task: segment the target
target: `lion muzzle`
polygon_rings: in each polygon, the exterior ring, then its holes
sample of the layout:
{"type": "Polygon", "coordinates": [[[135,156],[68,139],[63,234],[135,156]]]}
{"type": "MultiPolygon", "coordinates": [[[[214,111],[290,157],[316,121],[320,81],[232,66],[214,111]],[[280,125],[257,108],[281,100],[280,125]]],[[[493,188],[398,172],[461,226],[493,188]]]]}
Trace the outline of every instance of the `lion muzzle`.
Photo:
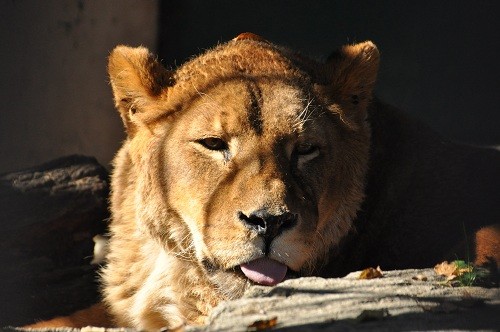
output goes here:
{"type": "Polygon", "coordinates": [[[273,239],[284,231],[292,228],[297,224],[298,216],[297,214],[286,212],[279,214],[272,214],[266,209],[260,209],[253,212],[248,216],[240,211],[238,214],[239,219],[248,227],[264,237],[266,243],[270,243],[273,239]]]}
{"type": "MultiPolygon", "coordinates": [[[[290,212],[285,212],[278,214],[272,214],[266,209],[260,209],[253,212],[247,216],[242,212],[238,212],[239,219],[249,228],[256,232],[258,235],[263,237],[265,245],[265,253],[269,252],[269,248],[272,240],[281,234],[282,232],[292,228],[297,224],[298,219],[298,215],[290,212]]],[[[258,284],[272,286],[277,284],[285,278],[288,268],[286,265],[267,257],[262,257],[240,265],[240,268],[247,278],[258,284]]]]}

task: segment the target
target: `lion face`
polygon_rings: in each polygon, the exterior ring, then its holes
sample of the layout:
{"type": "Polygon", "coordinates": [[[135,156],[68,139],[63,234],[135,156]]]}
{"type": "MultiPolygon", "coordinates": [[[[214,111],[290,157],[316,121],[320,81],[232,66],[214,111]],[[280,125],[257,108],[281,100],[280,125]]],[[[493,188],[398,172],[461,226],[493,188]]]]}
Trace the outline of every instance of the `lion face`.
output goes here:
{"type": "MultiPolygon", "coordinates": [[[[198,261],[213,269],[235,272],[240,275],[240,265],[265,257],[274,260],[293,271],[301,271],[308,260],[315,259],[314,248],[321,232],[319,202],[325,199],[331,189],[328,183],[334,181],[327,171],[327,165],[332,163],[333,152],[327,143],[335,134],[335,126],[324,127],[320,122],[327,121],[327,116],[304,91],[280,81],[257,82],[247,79],[240,79],[218,85],[201,96],[176,119],[165,139],[164,156],[166,165],[164,182],[169,184],[169,204],[187,225],[192,235],[198,261]]],[[[284,277],[268,275],[269,279],[277,280],[284,277]]]]}
{"type": "Polygon", "coordinates": [[[134,173],[132,183],[137,222],[168,253],[197,265],[203,273],[215,286],[229,297],[240,295],[245,285],[252,283],[273,285],[292,275],[308,275],[319,269],[326,261],[328,254],[349,230],[363,197],[363,184],[368,156],[369,130],[364,120],[378,61],[376,49],[370,42],[344,48],[332,63],[322,65],[311,62],[261,41],[243,40],[228,43],[190,62],[175,72],[167,72],[145,49],[117,48],[110,57],[110,74],[116,102],[129,134],[126,147],[133,166],[128,170],[134,173]]]}

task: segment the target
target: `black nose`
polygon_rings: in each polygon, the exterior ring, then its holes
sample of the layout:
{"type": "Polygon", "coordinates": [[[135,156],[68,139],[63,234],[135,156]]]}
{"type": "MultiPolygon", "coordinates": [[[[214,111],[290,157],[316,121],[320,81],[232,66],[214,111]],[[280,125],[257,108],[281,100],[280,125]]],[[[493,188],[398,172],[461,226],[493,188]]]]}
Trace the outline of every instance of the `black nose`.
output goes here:
{"type": "Polygon", "coordinates": [[[239,212],[239,217],[242,222],[248,227],[254,230],[259,234],[266,238],[271,239],[279,235],[283,231],[287,229],[291,228],[296,225],[298,217],[297,214],[286,212],[278,215],[269,213],[268,209],[260,209],[253,212],[248,216],[241,212],[239,212]]]}

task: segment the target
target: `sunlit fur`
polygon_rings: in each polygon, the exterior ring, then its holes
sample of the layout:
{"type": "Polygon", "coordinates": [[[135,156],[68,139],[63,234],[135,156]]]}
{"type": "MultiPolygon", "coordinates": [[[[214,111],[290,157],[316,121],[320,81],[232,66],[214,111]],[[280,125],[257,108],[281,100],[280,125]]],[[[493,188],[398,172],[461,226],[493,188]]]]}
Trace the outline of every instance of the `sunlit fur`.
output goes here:
{"type": "Polygon", "coordinates": [[[148,330],[177,326],[185,322],[193,324],[202,323],[213,307],[222,300],[239,297],[251,283],[239,271],[239,265],[264,255],[264,240],[238,218],[238,211],[247,215],[263,207],[271,213],[291,212],[298,215],[297,225],[281,233],[270,245],[268,256],[285,264],[299,275],[311,275],[328,262],[328,253],[349,231],[362,201],[370,141],[370,129],[365,119],[378,67],[378,51],[371,41],[343,47],[331,61],[319,63],[260,39],[251,37],[238,39],[217,47],[190,61],[175,71],[168,71],[144,48],[117,47],[109,57],[109,72],[116,105],[129,135],[115,158],[112,182],[110,241],[106,267],[102,273],[104,300],[116,325],[148,330]],[[225,151],[209,150],[199,140],[216,136],[228,144],[225,151]],[[295,151],[300,144],[313,144],[311,152],[297,156],[295,151]]]}

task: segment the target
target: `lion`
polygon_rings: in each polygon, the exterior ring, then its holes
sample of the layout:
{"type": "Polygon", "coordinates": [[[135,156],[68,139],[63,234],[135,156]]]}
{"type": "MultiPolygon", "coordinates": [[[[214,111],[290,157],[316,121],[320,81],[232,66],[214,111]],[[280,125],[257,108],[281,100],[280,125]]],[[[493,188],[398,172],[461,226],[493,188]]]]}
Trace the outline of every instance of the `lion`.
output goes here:
{"type": "Polygon", "coordinates": [[[497,151],[456,145],[445,140],[424,125],[383,103],[373,96],[380,58],[378,48],[370,41],[344,46],[322,63],[249,33],[245,33],[194,58],[175,70],[168,70],[144,47],[117,46],[109,57],[109,74],[115,102],[127,132],[127,138],[115,158],[112,179],[110,238],[107,263],[102,272],[103,303],[114,325],[147,330],[176,327],[183,324],[203,324],[214,306],[223,301],[240,297],[253,284],[273,286],[287,279],[305,276],[334,277],[369,266],[380,265],[385,269],[428,267],[456,254],[462,254],[466,243],[473,247],[476,232],[489,243],[477,243],[476,261],[499,260],[498,206],[493,202],[498,196],[498,167],[500,159],[497,151]],[[486,174],[487,180],[467,177],[472,172],[486,174]]]}
{"type": "Polygon", "coordinates": [[[365,118],[378,67],[379,54],[375,45],[369,42],[343,48],[335,65],[324,68],[289,51],[260,40],[240,37],[185,64],[175,72],[166,71],[145,48],[117,47],[109,58],[109,70],[115,101],[126,127],[128,138],[114,161],[111,206],[112,215],[110,249],[107,265],[103,272],[104,298],[117,324],[147,330],[178,326],[185,321],[191,324],[203,323],[211,308],[221,301],[239,297],[253,283],[274,285],[293,275],[314,275],[324,263],[329,252],[348,232],[363,200],[364,181],[368,160],[370,130],[365,118]],[[332,76],[338,82],[328,82],[332,76]]]}

